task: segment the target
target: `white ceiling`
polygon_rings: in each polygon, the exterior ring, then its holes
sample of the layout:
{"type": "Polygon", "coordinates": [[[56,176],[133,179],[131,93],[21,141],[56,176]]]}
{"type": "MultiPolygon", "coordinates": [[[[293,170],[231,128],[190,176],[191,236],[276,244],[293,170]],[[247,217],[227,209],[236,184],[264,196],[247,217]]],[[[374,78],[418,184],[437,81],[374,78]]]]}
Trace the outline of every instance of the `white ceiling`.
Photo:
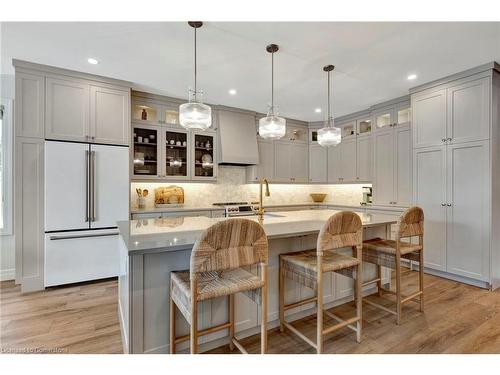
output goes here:
{"type": "MultiPolygon", "coordinates": [[[[337,116],[364,109],[376,103],[407,94],[408,88],[494,60],[500,61],[500,23],[304,23],[294,22],[266,23],[261,22],[247,23],[207,22],[198,34],[198,84],[205,92],[205,101],[264,112],[270,99],[270,56],[264,49],[268,43],[280,44],[280,50],[275,56],[275,99],[282,115],[311,122],[324,119],[326,103],[326,74],[322,70],[323,66],[330,63],[336,66],[333,77],[333,112],[337,116]],[[419,77],[414,81],[408,81],[406,77],[415,72],[419,77]],[[232,88],[238,91],[237,96],[230,96],[227,91],[232,88]],[[323,113],[314,113],[316,107],[323,107],[323,113]]],[[[15,58],[132,81],[138,88],[175,97],[186,97],[188,87],[193,83],[193,31],[185,22],[145,23],[134,22],[119,23],[1,23],[1,62],[2,74],[12,74],[11,58],[15,58]],[[94,66],[87,63],[87,57],[96,57],[100,63],[94,66]]]]}

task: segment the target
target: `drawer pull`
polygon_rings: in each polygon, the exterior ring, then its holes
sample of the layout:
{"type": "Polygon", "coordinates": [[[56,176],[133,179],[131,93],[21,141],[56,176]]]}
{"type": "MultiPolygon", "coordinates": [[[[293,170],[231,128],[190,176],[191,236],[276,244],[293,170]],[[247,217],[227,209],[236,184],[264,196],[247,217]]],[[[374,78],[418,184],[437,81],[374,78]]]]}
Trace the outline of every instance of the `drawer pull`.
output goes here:
{"type": "Polygon", "coordinates": [[[71,235],[51,236],[48,238],[51,240],[60,240],[73,239],[88,238],[99,237],[114,236],[119,235],[119,232],[114,232],[112,233],[107,233],[93,234],[75,235],[71,235]]]}

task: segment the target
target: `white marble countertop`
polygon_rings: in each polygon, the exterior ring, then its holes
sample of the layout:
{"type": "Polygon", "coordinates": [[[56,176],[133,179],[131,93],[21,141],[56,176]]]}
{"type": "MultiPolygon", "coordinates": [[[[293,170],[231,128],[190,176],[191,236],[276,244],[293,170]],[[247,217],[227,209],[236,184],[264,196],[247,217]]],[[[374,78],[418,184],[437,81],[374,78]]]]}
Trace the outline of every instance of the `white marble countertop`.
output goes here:
{"type": "MultiPolygon", "coordinates": [[[[294,207],[306,206],[325,207],[333,206],[338,207],[342,207],[358,209],[377,209],[397,211],[403,211],[405,207],[388,206],[364,205],[359,204],[357,205],[353,205],[330,202],[322,202],[320,203],[308,201],[308,202],[287,203],[273,204],[264,204],[264,208],[294,207]]],[[[183,212],[224,210],[224,208],[216,206],[211,205],[207,206],[188,206],[166,207],[150,207],[142,209],[135,208],[131,209],[131,214],[151,213],[172,212],[183,212]]]]}
{"type": "MultiPolygon", "coordinates": [[[[203,231],[216,222],[231,219],[223,218],[193,217],[177,217],[175,218],[158,218],[142,219],[118,222],[118,228],[130,255],[145,253],[158,252],[187,250],[191,249],[195,242],[200,236],[203,231]]],[[[324,209],[326,210],[303,210],[269,213],[264,216],[263,227],[269,239],[290,237],[318,233],[328,218],[335,213],[340,211],[336,210],[324,209]]],[[[364,227],[369,227],[396,223],[399,215],[393,214],[356,212],[361,217],[364,227]]],[[[252,220],[258,220],[257,216],[247,216],[252,220]]]]}

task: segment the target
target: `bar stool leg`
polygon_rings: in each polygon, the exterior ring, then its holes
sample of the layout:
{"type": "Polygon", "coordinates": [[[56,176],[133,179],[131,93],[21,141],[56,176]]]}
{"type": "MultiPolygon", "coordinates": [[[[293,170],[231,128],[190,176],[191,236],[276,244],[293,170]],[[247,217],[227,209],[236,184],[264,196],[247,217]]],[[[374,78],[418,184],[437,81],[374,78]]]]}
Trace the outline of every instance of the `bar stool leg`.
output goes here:
{"type": "Polygon", "coordinates": [[[172,298],[172,287],[170,290],[170,296],[169,300],[170,308],[170,317],[169,315],[170,323],[170,329],[169,344],[170,354],[175,354],[176,350],[175,344],[176,332],[176,306],[172,298]]]}
{"type": "Polygon", "coordinates": [[[361,262],[357,267],[356,274],[356,278],[355,282],[356,284],[355,293],[357,316],[359,319],[356,325],[357,326],[356,337],[357,342],[360,343],[362,335],[362,267],[361,262]]]}
{"type": "Polygon", "coordinates": [[[285,279],[283,263],[283,262],[280,256],[279,267],[279,310],[280,328],[280,332],[284,332],[284,310],[285,288],[285,279]]]}
{"type": "Polygon", "coordinates": [[[319,270],[317,274],[317,354],[321,354],[323,351],[323,274],[320,267],[321,263],[319,263],[318,266],[319,270]]]}
{"type": "Polygon", "coordinates": [[[382,296],[382,266],[378,265],[376,266],[377,270],[377,276],[376,276],[378,280],[377,282],[378,294],[379,297],[382,296]]]}
{"type": "Polygon", "coordinates": [[[197,287],[197,280],[192,278],[190,282],[191,286],[191,314],[190,337],[190,353],[195,355],[198,351],[198,309],[197,294],[198,296],[197,287]]]}
{"type": "Polygon", "coordinates": [[[234,294],[230,294],[228,299],[229,309],[229,321],[231,325],[229,329],[229,347],[231,351],[233,351],[235,347],[233,342],[234,334],[235,315],[234,302],[235,298],[234,294]]]}
{"type": "Polygon", "coordinates": [[[401,303],[401,264],[399,251],[397,251],[396,258],[396,292],[397,314],[397,324],[399,325],[401,322],[401,312],[402,308],[401,303]]]}
{"type": "Polygon", "coordinates": [[[423,282],[424,274],[424,265],[423,256],[423,252],[422,249],[419,253],[419,288],[422,293],[420,296],[420,311],[423,312],[424,310],[424,296],[423,292],[424,288],[424,280],[423,282]]]}
{"type": "Polygon", "coordinates": [[[262,289],[261,315],[261,354],[265,354],[267,351],[267,314],[267,286],[264,286],[262,289]]]}

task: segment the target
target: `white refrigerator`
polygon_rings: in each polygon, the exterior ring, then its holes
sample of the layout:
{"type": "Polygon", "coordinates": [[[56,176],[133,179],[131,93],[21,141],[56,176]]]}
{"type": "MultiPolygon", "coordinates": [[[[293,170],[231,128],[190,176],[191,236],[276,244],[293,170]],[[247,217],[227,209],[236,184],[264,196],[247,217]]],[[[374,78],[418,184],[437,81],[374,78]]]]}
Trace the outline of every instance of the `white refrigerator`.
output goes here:
{"type": "Polygon", "coordinates": [[[118,276],[119,266],[117,221],[128,219],[129,199],[129,147],[57,141],[45,141],[45,287],[118,276]]]}

